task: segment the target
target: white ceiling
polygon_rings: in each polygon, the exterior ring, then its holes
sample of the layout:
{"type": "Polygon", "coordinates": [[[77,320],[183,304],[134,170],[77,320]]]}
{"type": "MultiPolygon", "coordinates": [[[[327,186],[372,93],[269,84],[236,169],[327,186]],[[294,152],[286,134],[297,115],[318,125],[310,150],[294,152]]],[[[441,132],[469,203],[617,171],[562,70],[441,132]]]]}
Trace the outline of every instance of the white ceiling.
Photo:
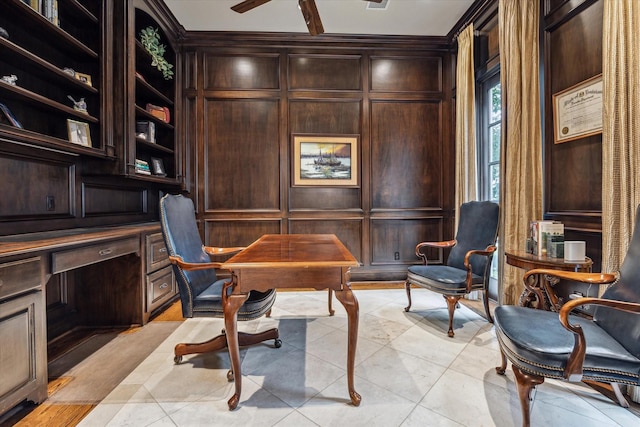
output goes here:
{"type": "MultiPolygon", "coordinates": [[[[428,36],[446,36],[472,4],[474,0],[388,0],[387,8],[383,10],[372,10],[367,8],[368,2],[360,0],[315,0],[326,34],[399,35],[428,36]]],[[[307,33],[307,28],[297,4],[297,0],[273,0],[243,14],[235,13],[229,8],[242,0],[164,0],[179,22],[189,31],[230,31],[307,33]]]]}

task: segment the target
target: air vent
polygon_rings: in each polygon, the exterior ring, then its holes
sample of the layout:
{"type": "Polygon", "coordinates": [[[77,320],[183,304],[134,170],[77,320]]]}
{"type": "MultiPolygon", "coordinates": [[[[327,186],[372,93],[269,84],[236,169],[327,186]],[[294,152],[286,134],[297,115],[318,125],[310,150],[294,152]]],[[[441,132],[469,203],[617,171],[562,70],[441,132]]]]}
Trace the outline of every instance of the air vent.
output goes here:
{"type": "Polygon", "coordinates": [[[391,0],[383,0],[379,3],[373,2],[367,2],[367,4],[366,8],[369,10],[386,10],[389,2],[391,0]]]}

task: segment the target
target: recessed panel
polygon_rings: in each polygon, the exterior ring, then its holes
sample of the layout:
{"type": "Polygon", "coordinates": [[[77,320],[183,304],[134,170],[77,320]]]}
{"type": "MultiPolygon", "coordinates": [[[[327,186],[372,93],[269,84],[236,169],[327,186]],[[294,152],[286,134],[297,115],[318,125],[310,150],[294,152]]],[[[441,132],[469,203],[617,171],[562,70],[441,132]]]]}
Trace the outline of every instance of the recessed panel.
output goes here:
{"type": "MultiPolygon", "coordinates": [[[[372,265],[389,264],[418,264],[422,261],[415,254],[415,248],[418,243],[425,241],[443,241],[443,220],[441,216],[431,218],[409,219],[371,219],[371,239],[372,265]]],[[[435,249],[428,249],[427,254],[428,260],[438,264],[442,262],[442,251],[435,249]]]]}
{"type": "Polygon", "coordinates": [[[205,107],[206,115],[204,140],[206,145],[204,154],[205,209],[209,211],[216,210],[280,210],[280,174],[279,101],[275,100],[251,99],[249,100],[208,100],[205,107]]]}
{"type": "Polygon", "coordinates": [[[375,57],[371,59],[371,91],[398,92],[432,92],[437,93],[442,92],[442,58],[438,57],[375,57]]]}
{"type": "Polygon", "coordinates": [[[83,214],[85,217],[111,214],[137,214],[146,213],[146,200],[147,190],[143,188],[115,187],[111,187],[92,185],[84,183],[82,188],[83,206],[83,214]]]}
{"type": "Polygon", "coordinates": [[[67,215],[73,215],[73,196],[70,190],[74,176],[74,165],[65,163],[48,162],[19,157],[8,157],[0,156],[0,181],[11,187],[13,191],[5,191],[0,199],[0,219],[15,219],[67,215]]]}
{"type": "Polygon", "coordinates": [[[289,57],[289,89],[294,90],[361,90],[361,65],[360,56],[342,56],[338,57],[330,56],[309,56],[293,55],[289,57]]]}
{"type": "Polygon", "coordinates": [[[261,56],[255,55],[249,56],[223,55],[217,56],[205,53],[205,90],[226,89],[279,89],[279,57],[275,55],[271,56],[261,56]]]}
{"type": "Polygon", "coordinates": [[[225,247],[248,246],[259,238],[265,234],[281,234],[281,222],[279,218],[272,220],[205,220],[205,245],[210,246],[225,247]]]}
{"type": "Polygon", "coordinates": [[[441,106],[439,102],[376,102],[371,105],[372,124],[371,141],[371,200],[373,209],[406,209],[442,207],[443,177],[443,142],[441,134],[441,106]]]}
{"type": "Polygon", "coordinates": [[[362,221],[359,219],[293,219],[289,221],[289,234],[335,234],[338,238],[347,248],[358,261],[362,262],[362,221]]]}

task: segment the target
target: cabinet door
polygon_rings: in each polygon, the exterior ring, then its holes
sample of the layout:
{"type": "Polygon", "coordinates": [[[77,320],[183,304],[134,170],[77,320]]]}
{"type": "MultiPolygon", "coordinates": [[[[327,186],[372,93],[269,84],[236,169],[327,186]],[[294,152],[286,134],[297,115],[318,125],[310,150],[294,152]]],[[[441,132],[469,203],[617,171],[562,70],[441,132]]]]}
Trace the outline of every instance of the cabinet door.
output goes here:
{"type": "Polygon", "coordinates": [[[26,399],[38,403],[47,398],[47,381],[46,328],[42,291],[36,291],[8,301],[0,302],[0,342],[4,350],[0,352],[0,414],[26,399]]]}

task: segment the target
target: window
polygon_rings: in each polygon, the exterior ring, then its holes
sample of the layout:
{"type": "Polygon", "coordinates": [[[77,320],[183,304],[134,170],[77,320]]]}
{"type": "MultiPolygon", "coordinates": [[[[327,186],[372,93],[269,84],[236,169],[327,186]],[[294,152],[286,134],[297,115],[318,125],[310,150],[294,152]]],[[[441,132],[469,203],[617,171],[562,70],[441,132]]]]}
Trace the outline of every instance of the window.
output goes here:
{"type": "Polygon", "coordinates": [[[496,74],[481,84],[482,90],[482,94],[480,99],[482,115],[481,120],[481,129],[479,141],[479,154],[480,164],[478,169],[479,173],[481,199],[499,202],[500,186],[500,153],[501,131],[501,91],[500,78],[499,74],[496,74]]]}

